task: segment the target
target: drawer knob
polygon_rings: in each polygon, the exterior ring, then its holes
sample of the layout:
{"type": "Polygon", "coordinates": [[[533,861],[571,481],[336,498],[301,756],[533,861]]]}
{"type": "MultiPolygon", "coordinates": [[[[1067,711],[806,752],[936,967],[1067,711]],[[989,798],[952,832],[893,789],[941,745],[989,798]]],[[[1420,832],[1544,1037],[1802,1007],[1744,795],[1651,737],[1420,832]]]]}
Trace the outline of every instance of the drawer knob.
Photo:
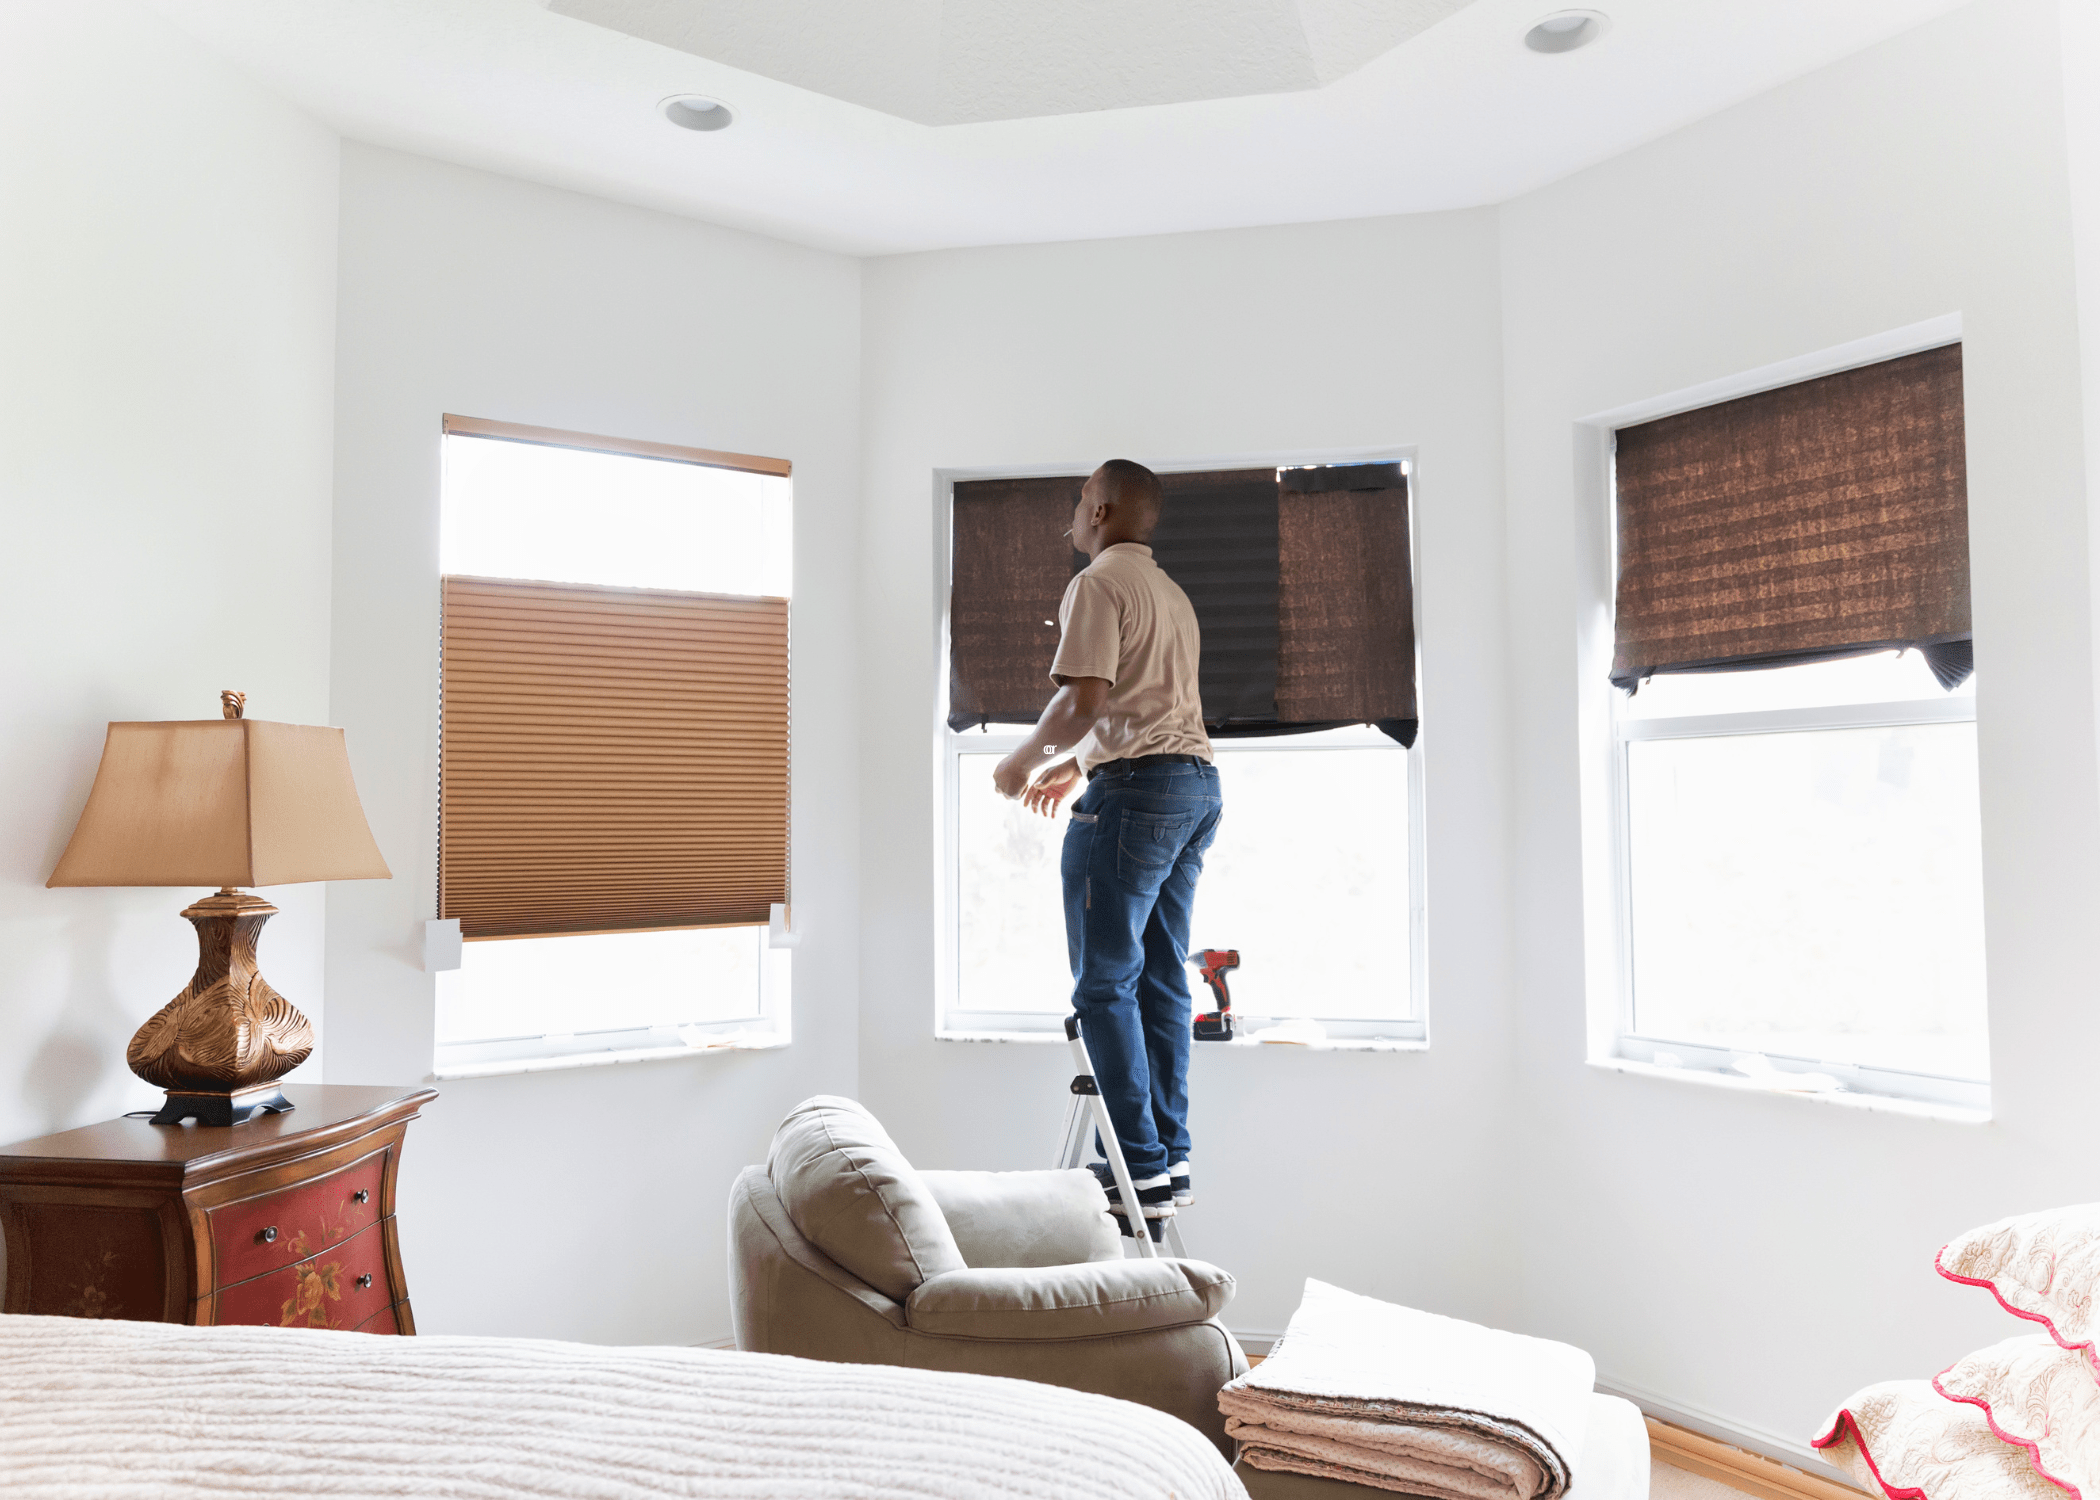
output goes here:
{"type": "Polygon", "coordinates": [[[369,1201],[369,1190],[364,1189],[360,1189],[352,1194],[352,1201],[357,1204],[363,1204],[369,1201]]]}
{"type": "Polygon", "coordinates": [[[356,1286],[360,1289],[370,1288],[373,1280],[373,1273],[365,1273],[356,1278],[356,1286]]]}
{"type": "Polygon", "coordinates": [[[278,1237],[278,1230],[276,1226],[268,1226],[259,1233],[259,1239],[264,1243],[274,1243],[278,1237]]]}

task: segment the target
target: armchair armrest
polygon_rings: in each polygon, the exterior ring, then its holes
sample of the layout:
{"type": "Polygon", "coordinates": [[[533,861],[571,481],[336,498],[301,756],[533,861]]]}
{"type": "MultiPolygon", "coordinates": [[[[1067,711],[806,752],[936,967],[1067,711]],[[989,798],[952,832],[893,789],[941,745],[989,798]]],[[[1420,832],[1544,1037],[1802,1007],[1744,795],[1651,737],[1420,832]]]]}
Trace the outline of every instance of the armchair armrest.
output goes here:
{"type": "Polygon", "coordinates": [[[996,1340],[1071,1339],[1186,1326],[1211,1319],[1230,1302],[1235,1286],[1232,1276],[1209,1264],[1194,1260],[1152,1259],[1093,1262],[1036,1268],[971,1268],[932,1276],[913,1291],[906,1306],[906,1324],[917,1332],[950,1337],[996,1340]]]}

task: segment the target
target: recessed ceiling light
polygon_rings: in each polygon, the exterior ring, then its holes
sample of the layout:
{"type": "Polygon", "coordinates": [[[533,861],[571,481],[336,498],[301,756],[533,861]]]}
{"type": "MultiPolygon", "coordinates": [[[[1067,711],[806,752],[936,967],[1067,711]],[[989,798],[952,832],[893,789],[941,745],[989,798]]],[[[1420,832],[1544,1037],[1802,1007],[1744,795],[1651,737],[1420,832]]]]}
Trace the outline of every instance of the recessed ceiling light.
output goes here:
{"type": "Polygon", "coordinates": [[[729,106],[720,100],[696,94],[682,94],[669,97],[660,102],[660,110],[670,122],[684,129],[696,131],[717,131],[727,128],[735,118],[729,106]]]}
{"type": "Polygon", "coordinates": [[[1549,15],[1533,26],[1525,35],[1524,44],[1533,51],[1551,54],[1571,51],[1586,45],[1603,35],[1610,25],[1609,18],[1602,13],[1591,10],[1566,10],[1549,15]]]}

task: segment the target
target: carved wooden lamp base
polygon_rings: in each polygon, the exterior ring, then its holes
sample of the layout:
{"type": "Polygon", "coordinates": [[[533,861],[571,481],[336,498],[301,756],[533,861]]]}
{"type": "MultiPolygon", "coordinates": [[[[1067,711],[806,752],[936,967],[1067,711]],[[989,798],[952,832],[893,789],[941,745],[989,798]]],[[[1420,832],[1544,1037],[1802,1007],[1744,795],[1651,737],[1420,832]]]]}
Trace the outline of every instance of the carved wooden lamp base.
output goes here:
{"type": "Polygon", "coordinates": [[[279,909],[252,893],[224,888],[182,911],[197,928],[200,950],[198,969],[187,987],[138,1031],[127,1050],[127,1060],[138,1077],[167,1090],[167,1101],[152,1123],[177,1126],[191,1117],[206,1125],[230,1125],[293,1108],[275,1082],[308,1058],[315,1039],[309,1020],[265,981],[257,969],[256,952],[261,927],[279,909]]]}

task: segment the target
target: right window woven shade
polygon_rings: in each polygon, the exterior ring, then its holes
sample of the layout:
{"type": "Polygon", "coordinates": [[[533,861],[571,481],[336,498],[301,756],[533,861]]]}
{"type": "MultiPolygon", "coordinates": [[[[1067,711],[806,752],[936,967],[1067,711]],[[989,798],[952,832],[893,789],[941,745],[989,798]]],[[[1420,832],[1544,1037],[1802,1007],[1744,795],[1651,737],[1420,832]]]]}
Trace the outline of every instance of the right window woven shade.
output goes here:
{"type": "Polygon", "coordinates": [[[1901,647],[1919,648],[1944,687],[1959,685],[1972,668],[1961,348],[1956,343],[1622,429],[1616,433],[1618,576],[1613,684],[1629,690],[1654,673],[1737,670],[1814,661],[1901,647]]]}

